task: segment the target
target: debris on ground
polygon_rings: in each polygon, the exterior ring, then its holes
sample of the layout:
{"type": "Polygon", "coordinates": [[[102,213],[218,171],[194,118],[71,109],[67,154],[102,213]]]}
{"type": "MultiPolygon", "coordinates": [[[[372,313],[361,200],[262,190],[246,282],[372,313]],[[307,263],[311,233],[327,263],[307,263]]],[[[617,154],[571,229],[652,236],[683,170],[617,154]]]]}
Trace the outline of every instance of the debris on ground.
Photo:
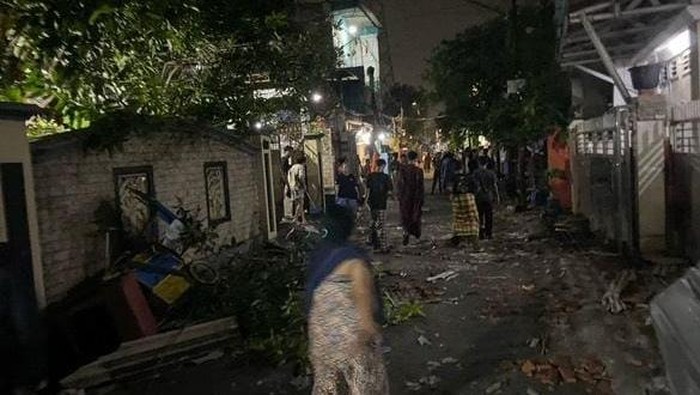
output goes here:
{"type": "Polygon", "coordinates": [[[531,378],[536,370],[536,367],[534,363],[530,360],[525,360],[521,366],[521,371],[527,376],[531,378]]]}
{"type": "Polygon", "coordinates": [[[521,288],[523,291],[530,292],[534,291],[535,287],[534,283],[529,285],[522,285],[521,288]]]}
{"type": "Polygon", "coordinates": [[[215,350],[201,357],[197,358],[191,360],[191,362],[197,365],[212,361],[217,360],[221,358],[225,355],[224,351],[220,350],[215,350]]]}
{"type": "Polygon", "coordinates": [[[558,371],[563,381],[566,383],[572,384],[577,382],[574,371],[570,368],[565,366],[558,366],[558,371]]]}
{"type": "Polygon", "coordinates": [[[526,360],[521,363],[520,368],[521,372],[528,377],[534,378],[544,385],[571,384],[582,382],[591,386],[596,386],[600,381],[610,382],[605,366],[598,358],[587,358],[583,360],[576,366],[572,365],[569,358],[562,358],[558,360],[546,359],[526,360]]]}
{"type": "Polygon", "coordinates": [[[425,280],[430,283],[439,280],[449,281],[455,278],[459,275],[456,271],[452,270],[447,270],[437,275],[430,277],[429,277],[425,280]]]}
{"type": "Polygon", "coordinates": [[[488,387],[485,391],[486,394],[492,394],[501,389],[502,385],[502,382],[496,382],[488,387]]]}
{"type": "Polygon", "coordinates": [[[419,383],[408,381],[406,381],[405,384],[407,388],[411,391],[418,391],[421,389],[421,385],[419,383]]]}
{"type": "Polygon", "coordinates": [[[447,358],[443,358],[441,361],[442,364],[455,364],[459,361],[457,359],[450,357],[445,357],[447,358]]]}
{"type": "Polygon", "coordinates": [[[440,378],[434,375],[430,375],[432,376],[423,377],[419,379],[419,383],[426,385],[430,387],[433,387],[438,384],[441,380],[440,378]]]}
{"type": "Polygon", "coordinates": [[[620,295],[631,282],[635,281],[637,277],[635,272],[632,270],[624,270],[610,283],[601,301],[606,310],[613,314],[617,314],[623,311],[628,307],[626,305],[622,300],[620,295]]]}
{"type": "Polygon", "coordinates": [[[540,339],[538,338],[531,338],[527,343],[528,347],[533,348],[537,348],[537,347],[540,343],[540,339]]]}
{"type": "Polygon", "coordinates": [[[432,345],[432,342],[423,335],[422,335],[417,338],[417,341],[420,346],[432,345]]]}

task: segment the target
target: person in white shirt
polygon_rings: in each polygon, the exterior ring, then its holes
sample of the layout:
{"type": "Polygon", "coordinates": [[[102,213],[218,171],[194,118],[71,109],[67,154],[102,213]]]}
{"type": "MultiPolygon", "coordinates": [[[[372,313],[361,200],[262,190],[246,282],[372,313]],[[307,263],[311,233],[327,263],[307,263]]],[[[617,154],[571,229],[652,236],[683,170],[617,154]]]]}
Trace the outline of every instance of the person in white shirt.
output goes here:
{"type": "Polygon", "coordinates": [[[306,223],[304,209],[304,205],[306,190],[306,173],[305,169],[306,157],[301,153],[295,153],[294,162],[287,175],[287,181],[293,205],[293,209],[294,219],[302,223],[306,223]]]}

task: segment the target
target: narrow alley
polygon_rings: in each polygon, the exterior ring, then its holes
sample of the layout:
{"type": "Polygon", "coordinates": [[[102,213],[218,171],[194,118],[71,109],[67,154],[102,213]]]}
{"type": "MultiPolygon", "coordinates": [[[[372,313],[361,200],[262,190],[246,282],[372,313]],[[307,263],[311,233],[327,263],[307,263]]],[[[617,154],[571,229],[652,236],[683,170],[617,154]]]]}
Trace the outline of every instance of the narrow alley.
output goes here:
{"type": "Polygon", "coordinates": [[[0,395],[336,395],[443,394],[700,395],[700,0],[0,0],[0,395]]]}
{"type": "MultiPolygon", "coordinates": [[[[606,251],[593,242],[570,244],[563,238],[550,237],[543,226],[539,209],[515,214],[509,207],[501,207],[496,216],[494,239],[481,243],[482,251],[476,252],[444,246],[451,233],[451,211],[448,196],[428,196],[424,217],[424,240],[402,248],[396,203],[390,202],[388,226],[390,242],[396,247],[391,254],[374,256],[383,291],[397,299],[417,301],[424,315],[388,327],[385,334],[389,350],[387,354],[392,393],[497,394],[612,394],[667,394],[662,361],[657,351],[647,303],[663,281],[658,277],[640,274],[635,284],[622,296],[629,309],[617,316],[606,312],[600,302],[612,274],[624,266],[624,259],[606,251]]],[[[220,394],[225,393],[268,394],[301,394],[310,392],[309,379],[294,378],[289,369],[271,369],[252,366],[243,368],[222,357],[216,361],[195,366],[187,365],[128,385],[114,393],[133,394],[220,394]]]]}

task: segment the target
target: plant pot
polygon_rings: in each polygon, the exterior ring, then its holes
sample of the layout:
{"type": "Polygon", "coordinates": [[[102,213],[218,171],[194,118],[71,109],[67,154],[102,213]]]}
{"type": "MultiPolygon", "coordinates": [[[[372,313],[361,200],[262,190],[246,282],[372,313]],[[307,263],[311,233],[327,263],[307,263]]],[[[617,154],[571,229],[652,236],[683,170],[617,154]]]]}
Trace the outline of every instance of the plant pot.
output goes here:
{"type": "Polygon", "coordinates": [[[660,78],[660,74],[663,64],[659,63],[633,67],[629,69],[631,75],[633,86],[637,90],[649,90],[654,89],[658,86],[660,78]]]}

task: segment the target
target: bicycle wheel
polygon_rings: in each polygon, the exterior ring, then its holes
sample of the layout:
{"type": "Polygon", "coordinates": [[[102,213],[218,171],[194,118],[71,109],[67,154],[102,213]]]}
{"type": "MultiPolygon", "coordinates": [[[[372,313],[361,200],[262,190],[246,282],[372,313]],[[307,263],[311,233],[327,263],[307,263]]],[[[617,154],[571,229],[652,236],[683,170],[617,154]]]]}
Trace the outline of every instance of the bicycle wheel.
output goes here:
{"type": "Polygon", "coordinates": [[[211,285],[216,283],[219,279],[219,275],[218,271],[211,266],[203,262],[193,262],[187,265],[187,270],[190,276],[197,282],[201,284],[207,285],[211,285]]]}

